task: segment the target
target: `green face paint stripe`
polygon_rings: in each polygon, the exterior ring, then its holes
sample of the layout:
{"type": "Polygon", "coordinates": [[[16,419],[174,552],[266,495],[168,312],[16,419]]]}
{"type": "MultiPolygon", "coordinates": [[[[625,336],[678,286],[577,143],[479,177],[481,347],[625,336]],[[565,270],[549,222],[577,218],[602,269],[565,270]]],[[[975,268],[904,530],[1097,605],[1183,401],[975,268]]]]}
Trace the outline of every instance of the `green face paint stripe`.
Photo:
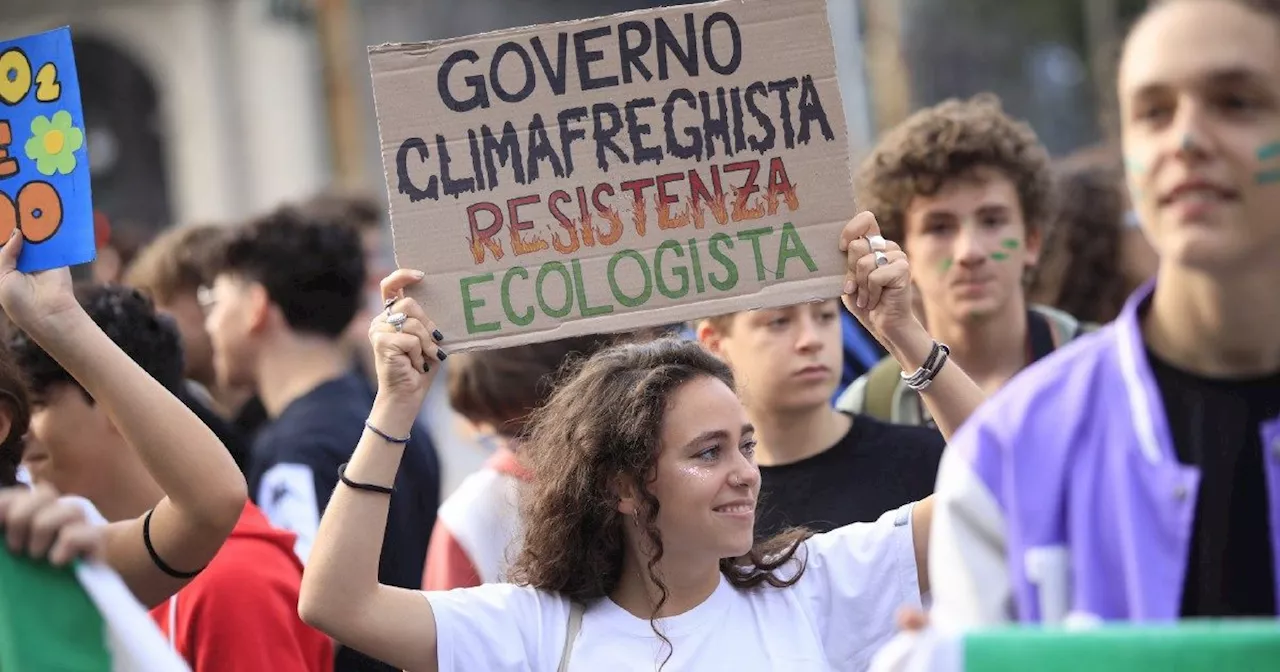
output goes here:
{"type": "Polygon", "coordinates": [[[1124,158],[1124,165],[1129,172],[1143,172],[1144,168],[1143,164],[1137,160],[1129,157],[1124,158]]]}
{"type": "Polygon", "coordinates": [[[1256,153],[1257,159],[1260,161],[1266,161],[1278,158],[1280,158],[1280,141],[1276,141],[1263,146],[1256,153]]]}
{"type": "Polygon", "coordinates": [[[1261,171],[1255,174],[1255,182],[1260,185],[1266,185],[1280,183],[1280,169],[1273,169],[1271,170],[1261,171]]]}
{"type": "Polygon", "coordinates": [[[1009,258],[1009,254],[1002,252],[995,252],[990,255],[992,260],[999,261],[1003,261],[1009,258]]]}
{"type": "Polygon", "coordinates": [[[1006,239],[1001,242],[1001,246],[1009,250],[1017,250],[1020,246],[1020,242],[1016,239],[1006,239]]]}
{"type": "Polygon", "coordinates": [[[953,264],[953,259],[947,258],[942,261],[940,266],[940,270],[944,273],[948,271],[953,264]]]}

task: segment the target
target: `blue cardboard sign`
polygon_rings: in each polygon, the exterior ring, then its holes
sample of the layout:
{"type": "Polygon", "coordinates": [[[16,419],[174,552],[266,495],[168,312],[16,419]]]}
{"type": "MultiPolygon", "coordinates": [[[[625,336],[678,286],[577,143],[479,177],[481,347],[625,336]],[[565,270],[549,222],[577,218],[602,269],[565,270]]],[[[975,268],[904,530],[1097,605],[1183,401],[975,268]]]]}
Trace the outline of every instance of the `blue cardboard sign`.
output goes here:
{"type": "Polygon", "coordinates": [[[79,87],[69,28],[64,27],[43,33],[0,43],[0,243],[7,241],[14,228],[19,229],[26,241],[17,268],[24,272],[34,272],[88,262],[96,258],[89,167],[79,87]]]}

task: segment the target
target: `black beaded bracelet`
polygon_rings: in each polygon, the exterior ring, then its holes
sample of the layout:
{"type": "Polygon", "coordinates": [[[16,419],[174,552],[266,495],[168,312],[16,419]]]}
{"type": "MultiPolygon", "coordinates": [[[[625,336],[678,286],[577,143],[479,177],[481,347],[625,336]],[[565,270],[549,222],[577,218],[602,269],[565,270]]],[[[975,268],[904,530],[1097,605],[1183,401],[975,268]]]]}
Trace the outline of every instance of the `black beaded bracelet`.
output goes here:
{"type": "Polygon", "coordinates": [[[154,565],[164,573],[169,576],[178,579],[191,579],[196,577],[202,572],[204,568],[191,572],[181,572],[172,568],[160,558],[152,543],[150,533],[150,525],[152,516],[154,509],[147,512],[144,518],[143,534],[144,544],[147,551],[154,565]]]}
{"type": "Polygon", "coordinates": [[[345,485],[353,489],[389,495],[394,494],[394,487],[387,487],[374,484],[362,483],[356,482],[349,479],[345,476],[345,468],[348,463],[344,463],[338,467],[339,480],[345,485]]]}
{"type": "Polygon", "coordinates": [[[376,427],[367,419],[364,426],[380,437],[389,442],[402,445],[407,444],[410,440],[411,434],[402,438],[392,436],[376,427]]]}

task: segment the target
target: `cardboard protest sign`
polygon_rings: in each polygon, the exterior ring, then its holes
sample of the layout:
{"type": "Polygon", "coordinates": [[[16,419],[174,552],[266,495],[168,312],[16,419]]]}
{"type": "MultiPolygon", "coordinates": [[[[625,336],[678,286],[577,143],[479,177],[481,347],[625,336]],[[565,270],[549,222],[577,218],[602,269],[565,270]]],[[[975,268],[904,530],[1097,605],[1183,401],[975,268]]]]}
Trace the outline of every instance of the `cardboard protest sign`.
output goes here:
{"type": "Polygon", "coordinates": [[[78,83],[69,28],[64,28],[0,43],[0,244],[6,242],[16,226],[26,241],[17,267],[26,273],[88,262],[95,258],[89,167],[78,83]]]}
{"type": "Polygon", "coordinates": [[[672,323],[714,314],[834,297],[840,293],[844,267],[838,232],[854,213],[845,125],[824,0],[734,0],[505,31],[446,41],[372,47],[370,59],[398,265],[428,273],[415,293],[455,350],[487,348],[672,323]]]}

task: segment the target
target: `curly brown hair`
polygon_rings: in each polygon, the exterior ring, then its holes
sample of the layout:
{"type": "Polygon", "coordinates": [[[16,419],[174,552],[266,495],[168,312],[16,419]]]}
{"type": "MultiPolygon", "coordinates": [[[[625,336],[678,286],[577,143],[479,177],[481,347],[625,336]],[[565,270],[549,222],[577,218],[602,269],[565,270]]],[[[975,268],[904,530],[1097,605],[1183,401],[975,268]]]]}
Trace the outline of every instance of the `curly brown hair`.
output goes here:
{"type": "MultiPolygon", "coordinates": [[[[534,474],[522,498],[523,546],[509,573],[513,582],[560,594],[582,604],[610,595],[620,583],[625,549],[623,526],[627,518],[617,510],[619,498],[614,485],[619,476],[637,483],[643,504],[635,516],[652,552],[646,570],[661,594],[650,619],[656,635],[671,647],[653,621],[670,595],[656,569],[665,551],[656,519],[661,504],[647,487],[655,477],[661,427],[670,398],[684,383],[703,377],[715,378],[734,388],[733,376],[728,366],[695,343],[669,337],[643,343],[629,343],[608,348],[587,359],[573,376],[562,383],[531,419],[527,468],[534,474]]],[[[732,585],[743,588],[791,586],[802,576],[806,562],[795,554],[810,532],[799,527],[756,544],[746,556],[720,560],[720,570],[732,585]],[[797,558],[799,570],[784,576],[777,570],[797,558]]]]}
{"type": "Polygon", "coordinates": [[[951,99],[917,112],[887,133],[861,164],[855,182],[855,195],[860,207],[874,213],[884,236],[904,246],[906,212],[916,196],[933,196],[947,183],[984,167],[998,170],[1014,182],[1028,234],[1038,230],[1050,213],[1052,188],[1048,152],[1029,125],[1011,118],[1004,113],[999,99],[992,94],[980,94],[967,100],[951,99]]]}
{"type": "Polygon", "coordinates": [[[1057,172],[1058,192],[1061,196],[1053,224],[1048,227],[1043,248],[1044,255],[1032,279],[1030,291],[1032,295],[1084,321],[1098,323],[1109,322],[1117,316],[1127,297],[1127,280],[1122,271],[1122,251],[1126,202],[1119,171],[1110,166],[1095,163],[1071,167],[1066,165],[1057,172]]]}

